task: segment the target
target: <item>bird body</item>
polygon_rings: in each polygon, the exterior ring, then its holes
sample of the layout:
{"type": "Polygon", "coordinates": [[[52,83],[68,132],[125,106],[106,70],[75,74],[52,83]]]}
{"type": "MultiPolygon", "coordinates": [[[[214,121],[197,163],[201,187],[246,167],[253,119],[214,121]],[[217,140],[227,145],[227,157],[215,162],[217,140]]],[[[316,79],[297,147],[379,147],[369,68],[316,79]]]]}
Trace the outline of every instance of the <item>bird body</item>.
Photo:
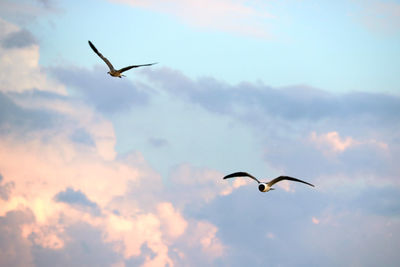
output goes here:
{"type": "Polygon", "coordinates": [[[254,180],[258,183],[258,187],[259,191],[263,192],[267,192],[275,189],[271,187],[273,186],[273,185],[283,180],[286,180],[300,182],[311,186],[314,187],[314,185],[299,179],[293,177],[287,176],[279,176],[268,182],[262,182],[257,179],[257,178],[246,172],[237,172],[224,176],[223,179],[225,179],[239,177],[248,177],[254,180]]]}
{"type": "Polygon", "coordinates": [[[158,63],[153,63],[137,65],[133,65],[129,66],[116,70],[108,59],[101,54],[97,49],[91,42],[92,41],[88,41],[89,45],[94,52],[106,63],[110,70],[109,72],[106,72],[110,75],[114,77],[116,77],[123,78],[121,77],[126,75],[122,75],[122,73],[133,68],[136,68],[144,66],[150,66],[158,63]]]}

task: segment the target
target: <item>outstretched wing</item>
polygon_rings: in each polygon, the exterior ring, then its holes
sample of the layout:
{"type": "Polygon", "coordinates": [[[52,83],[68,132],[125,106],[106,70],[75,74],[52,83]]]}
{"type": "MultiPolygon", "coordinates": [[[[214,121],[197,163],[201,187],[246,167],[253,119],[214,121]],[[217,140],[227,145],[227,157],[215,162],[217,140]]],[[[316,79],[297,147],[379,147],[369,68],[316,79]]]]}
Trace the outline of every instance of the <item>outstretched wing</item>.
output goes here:
{"type": "Polygon", "coordinates": [[[93,51],[105,62],[111,71],[114,71],[115,70],[113,66],[108,59],[103,56],[91,42],[92,41],[88,41],[89,44],[93,51]]]}
{"type": "Polygon", "coordinates": [[[236,172],[231,174],[230,174],[222,178],[224,179],[238,177],[243,177],[245,176],[250,178],[258,182],[259,183],[261,182],[258,179],[246,172],[236,172]]]}
{"type": "Polygon", "coordinates": [[[117,72],[122,73],[133,68],[136,68],[144,66],[150,66],[158,63],[151,63],[149,64],[144,64],[138,65],[134,65],[122,68],[117,72]]]}
{"type": "Polygon", "coordinates": [[[270,187],[276,183],[277,183],[283,180],[287,180],[299,182],[309,185],[314,187],[314,185],[309,183],[296,178],[291,177],[287,176],[280,176],[274,179],[269,182],[268,181],[268,186],[270,186],[270,187]]]}

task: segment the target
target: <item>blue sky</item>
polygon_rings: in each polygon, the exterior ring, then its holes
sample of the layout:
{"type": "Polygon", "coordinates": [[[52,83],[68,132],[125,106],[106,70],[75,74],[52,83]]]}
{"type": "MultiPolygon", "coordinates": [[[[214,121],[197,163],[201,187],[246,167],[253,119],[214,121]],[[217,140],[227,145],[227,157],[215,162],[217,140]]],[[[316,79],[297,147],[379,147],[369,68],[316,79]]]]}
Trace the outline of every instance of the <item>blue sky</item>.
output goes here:
{"type": "Polygon", "coordinates": [[[112,0],[96,1],[23,0],[0,2],[0,200],[0,266],[53,266],[56,261],[62,266],[319,266],[395,266],[399,262],[400,236],[400,169],[397,162],[400,155],[400,48],[400,2],[371,0],[314,1],[310,0],[263,1],[203,0],[112,0]],[[223,176],[235,171],[246,171],[266,181],[280,175],[291,175],[315,184],[315,188],[296,183],[280,182],[275,191],[260,193],[251,179],[222,180],[223,176]],[[117,67],[154,62],[154,66],[130,70],[122,80],[107,75],[107,67],[88,45],[88,39],[117,67]]]}

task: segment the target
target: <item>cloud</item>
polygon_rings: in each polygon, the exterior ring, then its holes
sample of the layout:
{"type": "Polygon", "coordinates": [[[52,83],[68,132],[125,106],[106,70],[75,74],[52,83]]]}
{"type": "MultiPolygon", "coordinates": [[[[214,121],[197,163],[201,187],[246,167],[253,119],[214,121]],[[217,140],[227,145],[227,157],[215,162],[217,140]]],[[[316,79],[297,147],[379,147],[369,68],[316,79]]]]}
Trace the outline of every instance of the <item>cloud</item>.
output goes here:
{"type": "Polygon", "coordinates": [[[55,201],[59,202],[63,202],[69,204],[73,206],[77,206],[86,209],[88,209],[93,212],[94,215],[99,215],[100,213],[98,205],[96,203],[89,200],[86,195],[79,190],[74,190],[73,188],[69,187],[64,191],[62,191],[58,193],[54,196],[55,201]]]}
{"type": "Polygon", "coordinates": [[[5,70],[0,73],[0,92],[21,92],[34,89],[62,94],[66,94],[64,86],[50,79],[39,65],[39,47],[34,40],[34,37],[27,30],[22,30],[17,26],[0,18],[0,42],[3,46],[0,46],[0,69],[5,70]]]}
{"type": "Polygon", "coordinates": [[[327,177],[348,175],[355,179],[362,179],[367,173],[370,178],[370,182],[378,180],[397,184],[398,167],[394,163],[400,152],[397,142],[400,122],[400,97],[392,94],[355,92],[340,94],[334,94],[318,89],[302,86],[275,88],[259,83],[251,83],[245,82],[234,85],[219,81],[212,77],[204,77],[194,80],[175,70],[165,68],[154,70],[145,70],[141,72],[148,77],[149,82],[188,103],[192,103],[201,107],[207,112],[228,117],[246,126],[257,134],[254,135],[264,147],[265,162],[277,172],[309,180],[317,179],[322,175],[327,177]]]}
{"type": "Polygon", "coordinates": [[[358,142],[354,140],[350,137],[348,137],[344,140],[342,140],[337,132],[331,132],[318,136],[315,132],[311,132],[311,140],[316,143],[318,147],[322,147],[327,146],[327,150],[328,149],[334,152],[342,152],[349,148],[351,146],[355,146],[358,142]]]}
{"type": "Polygon", "coordinates": [[[398,2],[389,0],[390,1],[384,1],[370,0],[368,1],[363,1],[358,3],[360,9],[357,15],[358,19],[366,26],[366,28],[373,32],[379,33],[390,34],[394,34],[399,33],[400,29],[400,5],[398,2]]]}
{"type": "Polygon", "coordinates": [[[202,206],[213,201],[217,196],[227,196],[240,187],[247,184],[248,180],[241,179],[239,178],[231,183],[222,180],[223,174],[215,170],[200,167],[196,167],[188,163],[184,163],[177,166],[171,170],[168,181],[169,181],[170,197],[183,208],[187,206],[193,208],[193,207],[202,206]]]}
{"type": "Polygon", "coordinates": [[[16,32],[14,32],[10,33],[2,42],[4,48],[8,49],[15,48],[23,48],[28,47],[32,45],[36,45],[37,41],[35,37],[28,31],[24,29],[21,30],[16,32]]]}
{"type": "Polygon", "coordinates": [[[8,132],[12,127],[13,131],[18,131],[21,133],[27,131],[32,131],[54,127],[57,119],[63,116],[60,114],[52,114],[39,109],[23,108],[17,105],[12,99],[10,95],[0,92],[0,132],[8,132]]]}
{"type": "Polygon", "coordinates": [[[147,9],[177,17],[184,22],[194,26],[210,29],[214,29],[258,37],[269,37],[270,35],[265,24],[259,22],[266,21],[274,17],[264,10],[264,6],[257,6],[258,3],[254,2],[250,3],[242,0],[238,1],[226,0],[217,0],[219,1],[205,0],[201,1],[195,0],[181,1],[183,0],[169,0],[165,1],[155,0],[146,1],[128,0],[112,0],[111,2],[127,4],[133,7],[147,9]]]}
{"type": "MultiPolygon", "coordinates": [[[[9,125],[8,130],[0,133],[0,168],[2,176],[0,206],[0,220],[16,211],[25,210],[30,213],[33,219],[23,223],[15,229],[10,247],[11,251],[26,250],[33,265],[45,265],[49,262],[59,261],[69,265],[85,264],[100,266],[107,266],[138,261],[145,266],[174,265],[177,261],[185,264],[188,260],[180,257],[192,252],[194,246],[187,236],[200,232],[208,237],[203,242],[201,254],[205,259],[211,257],[211,262],[221,257],[220,248],[224,246],[216,235],[219,229],[209,222],[203,221],[208,227],[194,227],[198,222],[184,214],[175,202],[180,203],[178,193],[174,196],[164,192],[165,188],[159,174],[152,170],[139,151],[117,156],[114,149],[115,137],[112,125],[100,115],[75,98],[39,91],[27,92],[21,93],[2,93],[4,108],[9,113],[4,116],[2,127],[9,125]],[[24,123],[27,131],[19,131],[16,122],[25,117],[29,122],[37,110],[48,116],[56,116],[57,122],[46,127],[36,128],[35,123],[24,123]],[[102,255],[96,257],[100,250],[102,255]]],[[[18,266],[18,259],[9,257],[7,263],[18,266]]],[[[25,261],[20,265],[29,265],[25,261]]]]}
{"type": "MultiPolygon", "coordinates": [[[[34,260],[35,266],[53,266],[56,261],[58,266],[110,266],[122,260],[122,257],[113,251],[112,244],[104,243],[101,231],[85,223],[76,223],[65,228],[64,233],[66,241],[63,247],[58,249],[47,248],[37,244],[33,245],[31,249],[34,260]]],[[[30,238],[31,239],[35,238],[34,237],[33,233],[30,238]]]]}
{"type": "Polygon", "coordinates": [[[126,79],[114,79],[109,77],[106,73],[106,69],[98,67],[92,70],[88,70],[83,68],[72,67],[68,68],[62,67],[55,67],[51,69],[51,73],[61,82],[69,87],[69,90],[76,92],[85,100],[85,102],[94,105],[98,111],[105,113],[113,113],[121,111],[125,111],[132,107],[139,106],[144,106],[148,104],[149,96],[147,91],[148,87],[138,81],[134,83],[126,79]]]}
{"type": "Polygon", "coordinates": [[[0,173],[0,199],[4,200],[8,200],[10,194],[15,185],[13,182],[9,182],[4,184],[5,185],[1,185],[2,179],[3,181],[3,177],[0,173]]]}
{"type": "Polygon", "coordinates": [[[153,146],[159,148],[167,146],[169,143],[166,139],[160,138],[150,137],[148,140],[149,143],[153,146]]]}
{"type": "Polygon", "coordinates": [[[395,95],[376,93],[355,92],[337,95],[318,89],[305,86],[294,86],[279,88],[273,88],[260,83],[253,83],[243,82],[234,86],[211,77],[203,77],[196,80],[192,80],[179,71],[165,68],[154,70],[147,70],[141,71],[152,83],[166,90],[173,95],[199,105],[209,111],[215,113],[232,115],[249,121],[259,123],[260,118],[272,119],[277,118],[292,121],[306,120],[310,121],[332,119],[372,119],[374,123],[383,123],[387,124],[400,123],[400,119],[397,115],[400,111],[400,98],[395,95]]]}
{"type": "Polygon", "coordinates": [[[379,216],[371,216],[364,213],[356,212],[326,210],[319,220],[319,224],[310,224],[307,230],[305,229],[303,233],[305,238],[309,238],[309,249],[314,251],[318,250],[320,253],[315,253],[316,257],[310,261],[314,263],[321,262],[330,266],[334,266],[344,261],[352,265],[368,265],[385,264],[392,265],[397,259],[396,251],[399,246],[399,220],[389,220],[385,217],[379,216]],[[355,248],[352,253],[348,253],[349,246],[355,248]],[[335,250],[335,255],[325,252],[335,250]],[[370,258],[371,252],[374,256],[370,258]]]}
{"type": "Polygon", "coordinates": [[[321,223],[320,222],[320,220],[315,217],[312,217],[312,223],[317,224],[321,223]]]}
{"type": "MultiPolygon", "coordinates": [[[[99,76],[94,74],[97,70],[53,67],[50,71],[57,76],[60,89],[67,85],[70,95],[48,90],[52,83],[45,79],[36,91],[23,86],[10,90],[1,89],[0,97],[0,240],[0,266],[48,266],[56,262],[69,266],[166,266],[262,266],[266,264],[288,266],[339,266],[344,262],[356,265],[381,264],[390,265],[399,261],[398,178],[399,97],[394,95],[358,93],[337,95],[304,86],[275,88],[259,83],[244,83],[232,85],[207,76],[193,81],[180,72],[168,69],[142,71],[149,79],[148,85],[104,77],[107,86],[98,83],[99,76]],[[146,161],[147,151],[129,151],[122,155],[115,151],[117,136],[112,122],[104,116],[140,106],[145,111],[155,108],[146,89],[161,91],[182,105],[195,106],[199,114],[217,120],[223,118],[246,129],[263,149],[265,162],[273,171],[291,173],[316,184],[315,189],[295,184],[296,190],[293,194],[278,190],[263,195],[246,180],[222,181],[223,174],[218,169],[197,165],[189,158],[184,162],[177,162],[165,178],[146,161]],[[116,87],[129,102],[105,89],[116,87]],[[286,256],[286,251],[292,251],[291,257],[286,256]],[[127,92],[124,87],[136,92],[127,92]]],[[[33,46],[7,49],[28,61],[22,54],[30,54],[33,46]]],[[[143,139],[164,142],[152,132],[143,139]]],[[[207,126],[205,132],[196,131],[194,136],[207,134],[207,126]]],[[[34,69],[38,70],[37,61],[33,60],[34,69]]]]}
{"type": "Polygon", "coordinates": [[[10,211],[3,217],[0,216],[0,265],[3,266],[34,266],[33,257],[30,250],[30,241],[24,238],[20,235],[20,228],[23,224],[32,222],[34,218],[33,214],[27,210],[20,210],[18,211],[10,211]]]}
{"type": "Polygon", "coordinates": [[[11,0],[5,0],[0,2],[0,16],[3,18],[16,23],[20,25],[25,25],[29,26],[38,18],[53,13],[60,11],[56,8],[55,1],[51,0],[33,0],[29,1],[11,0]]]}

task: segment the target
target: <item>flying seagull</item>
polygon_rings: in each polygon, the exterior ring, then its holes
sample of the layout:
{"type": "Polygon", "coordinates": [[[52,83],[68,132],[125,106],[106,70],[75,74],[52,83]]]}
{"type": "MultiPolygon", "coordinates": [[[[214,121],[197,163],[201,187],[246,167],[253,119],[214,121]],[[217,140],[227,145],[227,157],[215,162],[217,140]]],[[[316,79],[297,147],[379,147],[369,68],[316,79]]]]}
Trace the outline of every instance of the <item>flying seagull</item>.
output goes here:
{"type": "Polygon", "coordinates": [[[259,183],[258,187],[259,191],[263,192],[267,192],[271,190],[274,190],[274,188],[271,188],[274,184],[279,182],[283,180],[286,180],[300,182],[311,186],[314,187],[314,185],[296,178],[291,177],[287,176],[280,176],[266,183],[267,182],[261,182],[256,178],[250,174],[246,172],[236,172],[223,177],[223,179],[225,179],[237,177],[243,177],[245,176],[250,178],[254,180],[259,183]]]}
{"type": "Polygon", "coordinates": [[[107,58],[103,56],[91,42],[92,41],[88,41],[89,45],[96,54],[106,63],[110,70],[111,71],[107,72],[109,74],[114,77],[118,77],[121,78],[122,76],[126,77],[122,73],[133,68],[135,68],[145,66],[150,66],[156,64],[156,63],[145,64],[137,65],[133,65],[122,68],[118,70],[116,70],[107,58]]]}

